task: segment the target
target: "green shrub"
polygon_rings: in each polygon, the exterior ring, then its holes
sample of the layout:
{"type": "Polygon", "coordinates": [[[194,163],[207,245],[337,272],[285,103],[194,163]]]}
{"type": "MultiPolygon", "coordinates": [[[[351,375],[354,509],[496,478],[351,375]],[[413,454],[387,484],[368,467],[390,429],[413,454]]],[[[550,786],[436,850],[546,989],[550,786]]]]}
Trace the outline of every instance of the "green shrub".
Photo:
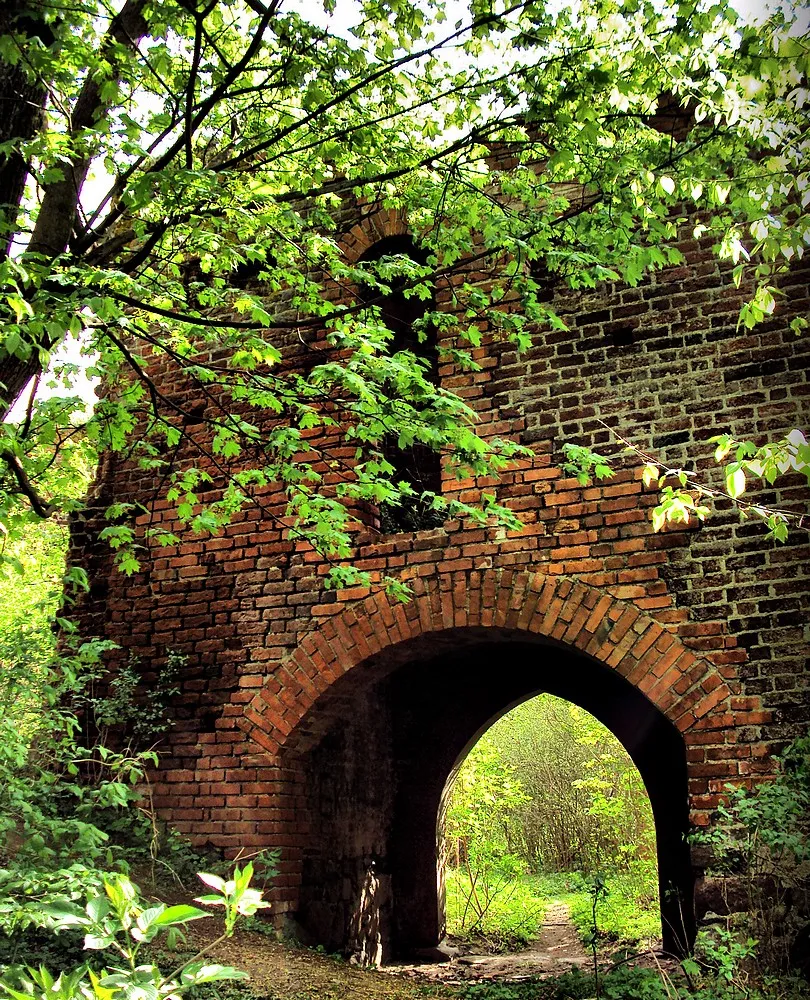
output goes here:
{"type": "Polygon", "coordinates": [[[524,947],[539,935],[545,907],[544,900],[535,894],[530,880],[524,877],[516,878],[509,873],[491,873],[489,880],[479,878],[473,882],[468,873],[451,869],[446,874],[447,920],[449,933],[461,937],[484,939],[490,947],[499,950],[512,950],[524,947]]]}
{"type": "Polygon", "coordinates": [[[538,979],[532,978],[516,982],[482,982],[463,987],[460,992],[461,1000],[593,1000],[598,997],[602,1000],[807,1000],[807,983],[792,979],[765,981],[756,985],[729,982],[708,970],[689,978],[680,970],[668,975],[657,969],[623,966],[600,974],[598,984],[593,974],[576,969],[559,977],[538,979]]]}
{"type": "Polygon", "coordinates": [[[54,933],[81,932],[84,950],[100,954],[98,963],[82,962],[73,968],[51,972],[43,965],[10,965],[0,977],[0,991],[15,1000],[153,1000],[179,997],[207,984],[247,978],[244,972],[208,961],[203,955],[219,942],[232,935],[239,917],[254,915],[259,908],[269,905],[263,902],[259,891],[250,887],[253,870],[249,863],[244,869],[236,868],[230,880],[208,873],[198,876],[213,890],[196,901],[223,908],[224,932],[210,946],[173,964],[168,972],[149,959],[148,948],[162,939],[170,949],[181,939],[183,924],[211,916],[207,911],[188,905],[152,904],[141,898],[138,887],[124,874],[108,876],[86,895],[83,906],[67,896],[38,904],[43,920],[54,933]]]}
{"type": "Polygon", "coordinates": [[[743,888],[748,900],[748,912],[745,921],[737,921],[740,934],[757,939],[757,959],[763,971],[785,970],[790,964],[792,944],[807,919],[810,902],[810,734],[792,741],[777,760],[778,773],[774,779],[748,788],[727,786],[727,800],[719,809],[712,827],[694,836],[695,842],[709,848],[713,859],[708,873],[717,878],[730,879],[738,891],[743,888]]]}

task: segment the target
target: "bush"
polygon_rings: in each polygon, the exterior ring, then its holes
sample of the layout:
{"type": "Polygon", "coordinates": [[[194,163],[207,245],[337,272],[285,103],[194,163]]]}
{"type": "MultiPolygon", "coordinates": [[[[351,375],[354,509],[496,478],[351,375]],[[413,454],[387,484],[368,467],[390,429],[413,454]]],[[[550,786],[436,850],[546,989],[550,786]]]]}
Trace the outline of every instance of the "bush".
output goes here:
{"type": "Polygon", "coordinates": [[[147,958],[144,948],[162,939],[170,949],[182,938],[182,926],[191,921],[209,917],[209,912],[190,905],[154,905],[142,899],[138,887],[124,874],[103,877],[101,884],[87,893],[83,907],[69,896],[38,904],[43,921],[54,933],[79,931],[83,936],[83,949],[100,954],[101,960],[93,964],[86,962],[52,973],[43,965],[9,966],[0,978],[0,989],[14,1000],[110,1000],[114,996],[126,1000],[155,1000],[159,997],[179,997],[205,984],[246,978],[246,973],[208,961],[202,956],[215,944],[232,935],[238,918],[255,914],[259,908],[269,905],[262,901],[260,892],[250,887],[253,870],[249,863],[244,869],[236,868],[230,880],[211,874],[199,876],[214,892],[198,898],[197,902],[223,907],[224,931],[215,942],[165,972],[147,958]]]}
{"type": "MultiPolygon", "coordinates": [[[[739,897],[741,889],[749,904],[746,918],[728,918],[725,931],[738,930],[737,938],[750,937],[758,942],[756,954],[762,970],[784,970],[801,958],[791,952],[802,929],[808,934],[810,915],[810,734],[793,741],[777,759],[778,773],[774,780],[762,782],[751,789],[727,786],[728,800],[720,808],[711,829],[696,835],[694,841],[710,849],[712,860],[710,874],[731,884],[739,897]]],[[[804,971],[810,975],[810,965],[804,971]]]]}
{"type": "Polygon", "coordinates": [[[480,878],[473,883],[468,873],[451,869],[446,874],[447,920],[449,933],[461,937],[482,939],[490,947],[496,950],[514,950],[525,946],[538,936],[544,915],[545,901],[534,892],[530,878],[516,878],[509,873],[490,873],[487,880],[480,878]]]}

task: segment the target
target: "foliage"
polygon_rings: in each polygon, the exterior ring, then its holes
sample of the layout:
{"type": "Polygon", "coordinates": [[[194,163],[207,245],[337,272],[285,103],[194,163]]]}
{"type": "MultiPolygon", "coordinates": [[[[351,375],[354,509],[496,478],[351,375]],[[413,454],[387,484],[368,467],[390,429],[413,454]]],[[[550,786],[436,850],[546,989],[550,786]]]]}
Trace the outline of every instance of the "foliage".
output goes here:
{"type": "MultiPolygon", "coordinates": [[[[602,1000],[802,1000],[806,995],[806,983],[789,979],[778,981],[769,980],[742,985],[731,983],[710,973],[693,977],[678,971],[671,973],[660,967],[650,968],[621,965],[600,974],[599,989],[602,1000]]],[[[538,979],[530,978],[515,982],[483,982],[468,985],[461,990],[461,1000],[594,1000],[597,987],[595,977],[575,969],[561,976],[538,979]]]]}
{"type": "Polygon", "coordinates": [[[90,705],[101,743],[106,743],[109,728],[115,726],[123,729],[130,745],[139,749],[144,749],[152,745],[172,724],[167,715],[170,699],[180,691],[179,682],[188,657],[173,650],[168,650],[164,664],[158,668],[156,676],[146,689],[137,659],[129,661],[121,666],[109,682],[105,696],[90,697],[90,705]]]}
{"type": "Polygon", "coordinates": [[[80,742],[79,721],[69,699],[80,700],[88,681],[103,669],[100,656],[110,645],[104,642],[79,643],[71,655],[62,655],[57,669],[51,668],[39,690],[45,706],[33,737],[16,728],[14,714],[1,718],[0,769],[3,778],[0,788],[0,832],[2,856],[7,864],[18,865],[34,861],[44,867],[102,857],[107,836],[93,823],[93,814],[99,809],[128,807],[137,797],[136,785],[143,779],[146,766],[157,762],[153,752],[113,751],[101,744],[85,746],[80,742]]]}
{"type": "Polygon", "coordinates": [[[444,824],[444,856],[453,868],[448,874],[448,915],[453,932],[461,934],[482,934],[504,940],[523,941],[529,939],[537,923],[537,905],[525,913],[526,901],[519,892],[516,879],[522,872],[521,860],[509,852],[507,837],[510,818],[518,806],[528,801],[513,768],[503,762],[497,748],[485,740],[481,740],[471,751],[464,766],[451,778],[444,824]]]}
{"type": "MultiPolygon", "coordinates": [[[[69,892],[83,892],[99,883],[98,864],[112,864],[108,838],[100,817],[132,806],[137,799],[136,786],[152,757],[111,752],[103,745],[85,746],[78,712],[86,707],[91,686],[104,670],[102,658],[111,645],[100,641],[82,642],[64,614],[84,580],[80,571],[64,569],[69,528],[62,517],[43,521],[36,532],[5,540],[5,559],[0,572],[0,850],[0,961],[36,940],[43,946],[41,903],[69,892]],[[62,630],[58,651],[55,625],[62,630]]],[[[60,461],[51,473],[63,493],[77,499],[85,491],[92,467],[84,460],[68,467],[60,461]]]]}
{"type": "MultiPolygon", "coordinates": [[[[658,939],[661,932],[657,877],[657,868],[653,861],[635,861],[627,871],[611,872],[604,880],[607,891],[599,901],[595,930],[597,942],[601,945],[644,947],[658,939]]],[[[570,876],[572,895],[567,897],[572,919],[584,941],[590,943],[594,928],[592,900],[586,880],[583,884],[575,873],[570,876]]]]}
{"type": "MultiPolygon", "coordinates": [[[[564,701],[544,694],[514,709],[491,727],[466,759],[454,788],[476,787],[476,782],[488,780],[483,772],[505,774],[512,785],[519,780],[520,798],[505,798],[502,807],[482,806],[493,829],[489,836],[497,835],[495,850],[516,854],[527,869],[534,872],[573,871],[595,872],[629,867],[634,858],[653,859],[655,855],[654,827],[648,797],[635,765],[612,734],[588,713],[564,701]]],[[[496,785],[483,792],[483,802],[494,802],[501,793],[496,785]]],[[[459,811],[469,808],[465,800],[458,800],[459,811]]]]}
{"type": "MultiPolygon", "coordinates": [[[[135,670],[124,668],[122,686],[113,681],[104,697],[96,690],[107,668],[102,659],[112,644],[98,641],[82,642],[68,619],[58,614],[61,602],[69,605],[81,577],[64,569],[67,529],[58,519],[42,522],[41,531],[10,544],[12,558],[0,570],[0,695],[3,710],[0,716],[0,964],[20,953],[63,959],[74,955],[78,944],[69,934],[53,937],[44,933],[42,904],[63,895],[82,893],[100,886],[100,868],[126,868],[127,859],[147,855],[157,833],[143,801],[146,768],[156,762],[154,743],[166,726],[165,709],[181,662],[170,652],[167,673],[145,692],[135,682],[135,670]],[[134,741],[119,740],[114,752],[105,738],[112,724],[129,728],[134,741]],[[58,650],[52,623],[55,617],[61,632],[58,650]]],[[[87,470],[74,485],[78,491],[87,481],[87,470]]]]}
{"type": "Polygon", "coordinates": [[[599,480],[610,478],[613,474],[608,459],[586,447],[567,442],[563,446],[563,453],[565,457],[565,462],[562,467],[564,471],[577,478],[581,485],[588,486],[594,479],[599,480]]]}
{"type": "MultiPolygon", "coordinates": [[[[804,102],[809,59],[800,13],[784,8],[748,21],[726,4],[598,0],[569,4],[468,4],[455,27],[444,27],[442,4],[359,0],[347,31],[335,27],[347,4],[326,0],[327,18],[254,0],[207,4],[126,0],[113,18],[107,4],[24,3],[0,12],[0,78],[4,94],[26,94],[15,109],[29,123],[0,136],[0,166],[28,182],[26,195],[2,206],[0,261],[0,372],[4,413],[29,380],[46,372],[61,384],[48,396],[33,394],[0,430],[0,530],[7,538],[1,557],[13,568],[41,523],[81,507],[77,481],[99,452],[111,451],[151,476],[185,531],[214,533],[276,482],[285,490],[286,510],[263,509],[292,539],[312,545],[334,564],[331,583],[369,582],[347,564],[357,505],[402,505],[415,491],[385,457],[385,441],[432,449],[461,477],[493,474],[524,452],[512,443],[480,439],[472,407],[436,384],[418,351],[398,350],[377,305],[351,290],[375,287],[383,298],[399,280],[404,294],[430,303],[418,332],[441,334],[441,359],[471,370],[484,325],[523,349],[535,329],[561,326],[532,272],[541,261],[555,280],[577,289],[616,279],[635,285],[648,273],[680,259],[673,241],[686,223],[727,261],[746,296],[740,322],[747,327],[777,310],[779,274],[807,247],[807,141],[804,102]],[[358,204],[406,214],[424,265],[401,255],[356,264],[345,259],[338,239],[342,214],[356,218],[358,204]],[[78,393],[74,361],[80,356],[114,390],[89,413],[78,393]],[[686,127],[682,137],[660,131],[654,113],[671,98],[686,127]],[[162,366],[189,389],[170,398],[153,382],[150,365],[162,366]],[[504,265],[487,285],[476,284],[462,268],[497,261],[504,265]],[[516,153],[518,168],[501,172],[489,155],[500,143],[516,153]],[[435,290],[451,288],[452,308],[432,309],[435,290]]],[[[34,864],[66,879],[106,857],[106,838],[93,821],[101,806],[131,806],[146,757],[79,745],[71,699],[84,697],[104,647],[76,639],[54,671],[49,628],[19,629],[29,615],[18,595],[13,626],[3,630],[1,697],[21,714],[2,720],[0,808],[3,859],[21,886],[34,864]]],[[[109,506],[104,534],[125,573],[137,570],[141,546],[178,541],[160,527],[136,528],[137,507],[122,501],[109,506]]],[[[591,867],[620,839],[612,797],[596,785],[576,789],[590,828],[599,830],[591,867]]],[[[419,502],[441,515],[519,526],[518,517],[484,492],[478,504],[458,505],[426,490],[419,502]]],[[[736,453],[726,493],[739,501],[742,482],[787,471],[778,455],[726,442],[736,453]]],[[[691,484],[678,473],[663,516],[696,512],[691,484]]],[[[549,857],[554,845],[536,840],[526,855],[549,857]]],[[[797,443],[795,469],[807,458],[797,443]]]]}
{"type": "Polygon", "coordinates": [[[547,903],[547,897],[537,893],[533,881],[529,878],[500,870],[469,874],[469,870],[449,868],[446,873],[446,912],[448,933],[457,937],[472,938],[483,943],[493,951],[516,950],[524,947],[538,937],[547,903]]]}
{"type": "MultiPolygon", "coordinates": [[[[160,835],[144,801],[146,768],[156,762],[154,745],[170,723],[165,713],[184,659],[169,650],[165,668],[145,687],[134,663],[127,663],[108,685],[104,657],[112,644],[98,641],[83,642],[65,616],[76,593],[85,583],[79,571],[64,571],[68,529],[62,517],[41,522],[38,531],[6,542],[6,561],[0,568],[0,883],[0,965],[16,961],[20,956],[61,965],[76,962],[82,939],[67,931],[56,936],[47,932],[44,905],[62,897],[100,891],[102,869],[127,869],[128,862],[156,855],[154,863],[174,869],[178,863],[174,837],[160,835]],[[107,737],[112,726],[118,728],[117,751],[111,750],[107,737]],[[60,631],[58,648],[54,620],[60,631]]],[[[71,490],[78,497],[86,488],[90,470],[86,465],[73,469],[71,490]]],[[[186,852],[182,861],[200,871],[200,856],[186,852]]]]}
{"type": "MultiPolygon", "coordinates": [[[[810,447],[802,431],[795,429],[779,440],[758,446],[753,441],[738,441],[726,434],[712,437],[710,441],[716,444],[714,459],[723,465],[723,483],[721,487],[711,485],[709,473],[704,480],[693,471],[671,467],[615,434],[628,452],[643,463],[642,479],[646,487],[659,489],[659,502],[651,512],[652,527],[656,532],[673,523],[689,523],[691,517],[703,522],[718,504],[735,509],[741,521],[753,518],[765,524],[768,537],[780,542],[787,541],[790,524],[801,526],[803,515],[795,510],[776,507],[760,492],[789,476],[803,477],[810,485],[810,447]],[[752,483],[761,496],[751,498],[752,483]]],[[[597,454],[589,448],[570,444],[563,445],[567,461],[563,468],[587,486],[593,479],[609,478],[613,473],[611,459],[597,454]]]]}
{"type": "MultiPolygon", "coordinates": [[[[470,877],[468,871],[451,867],[446,870],[446,903],[448,932],[455,936],[479,938],[495,950],[511,950],[523,947],[538,936],[544,913],[551,901],[563,902],[569,909],[570,916],[584,943],[590,945],[593,941],[592,898],[588,891],[590,878],[577,872],[505,877],[503,873],[495,873],[495,885],[479,892],[491,902],[481,921],[474,926],[469,901],[471,894],[470,877]]],[[[661,933],[656,865],[652,862],[636,862],[630,871],[612,872],[605,880],[607,894],[599,902],[595,941],[600,949],[613,951],[623,948],[643,949],[657,940],[661,933]]]]}
{"type": "MultiPolygon", "coordinates": [[[[38,871],[44,887],[77,877],[76,886],[85,884],[75,874],[80,869],[90,872],[96,863],[111,864],[109,834],[119,827],[148,841],[152,832],[150,822],[138,823],[133,814],[140,801],[146,767],[155,762],[154,745],[170,723],[166,714],[168,701],[175,692],[184,658],[169,650],[164,668],[145,686],[134,663],[125,664],[109,684],[104,656],[114,645],[106,641],[82,641],[68,617],[71,604],[87,583],[80,569],[65,570],[68,529],[62,519],[44,520],[36,532],[6,543],[6,560],[0,567],[0,864],[0,894],[16,913],[14,900],[32,892],[31,874],[38,871]],[[108,734],[112,726],[118,727],[117,751],[110,749],[108,734]]],[[[70,489],[78,497],[86,488],[91,469],[86,465],[72,469],[70,489]]],[[[7,932],[12,928],[8,918],[0,917],[0,927],[7,932]]]]}
{"type": "MultiPolygon", "coordinates": [[[[740,927],[728,919],[727,926],[716,928],[715,935],[726,948],[739,947],[749,939],[756,945],[756,958],[764,969],[783,970],[797,957],[790,953],[800,925],[802,909],[806,915],[810,891],[810,735],[792,741],[777,760],[778,774],[773,780],[762,782],[749,789],[743,786],[727,786],[727,800],[719,808],[715,823],[707,830],[695,833],[695,842],[709,849],[711,856],[710,873],[744,894],[748,904],[748,912],[740,927]],[[793,900],[793,908],[784,905],[787,900],[793,900]]],[[[710,938],[706,945],[716,950],[717,942],[710,938]]]]}
{"type": "Polygon", "coordinates": [[[600,874],[589,876],[586,882],[586,889],[590,903],[590,924],[587,934],[584,939],[585,944],[591,949],[597,1000],[600,996],[600,973],[598,965],[598,953],[599,931],[598,913],[600,904],[609,894],[609,890],[605,881],[600,874]]]}
{"type": "Polygon", "coordinates": [[[698,842],[711,845],[716,863],[721,870],[732,871],[754,867],[770,873],[781,872],[786,879],[799,864],[810,859],[810,843],[808,837],[810,818],[810,736],[804,736],[793,741],[777,759],[778,774],[775,780],[758,784],[751,789],[741,786],[727,786],[728,799],[718,810],[720,822],[696,838],[698,842]]]}
{"type": "Polygon", "coordinates": [[[26,962],[40,964],[71,965],[81,960],[82,946],[81,937],[71,931],[56,936],[50,932],[43,906],[67,896],[76,896],[99,890],[102,882],[102,873],[93,865],[76,862],[50,871],[34,862],[28,865],[18,864],[0,871],[0,966],[17,964],[23,958],[26,962]]]}
{"type": "MultiPolygon", "coordinates": [[[[726,4],[593,0],[572,4],[464,4],[453,27],[441,2],[357,0],[293,8],[252,0],[203,5],[126,0],[112,19],[105,4],[26,4],[0,21],[0,76],[6,93],[24,93],[0,145],[14,194],[0,221],[13,252],[0,252],[3,313],[0,371],[7,406],[62,346],[82,350],[117,393],[82,415],[70,361],[62,360],[65,388],[0,430],[0,521],[6,531],[76,505],[47,475],[57,456],[70,469],[78,449],[110,449],[146,468],[189,531],[213,533],[273,482],[283,485],[287,511],[264,514],[335,562],[332,583],[368,579],[348,566],[353,504],[399,505],[416,491],[385,457],[385,440],[434,449],[461,477],[494,473],[522,450],[476,436],[474,410],[434,383],[417,353],[396,349],[373,299],[354,297],[351,288],[374,288],[383,296],[400,277],[402,293],[430,303],[436,288],[452,288],[452,310],[426,310],[419,332],[440,331],[444,358],[471,368],[484,323],[523,348],[533,328],[562,326],[532,273],[535,261],[573,289],[617,279],[635,285],[649,272],[681,260],[673,241],[688,216],[697,236],[711,241],[747,294],[740,321],[748,327],[777,310],[779,276],[809,241],[804,207],[808,183],[803,101],[809,59],[801,14],[786,7],[745,17],[726,4]],[[360,204],[405,211],[424,264],[396,255],[358,264],[346,261],[337,238],[340,214],[360,204]],[[184,379],[204,404],[202,421],[150,379],[152,358],[184,379]],[[477,284],[462,270],[465,261],[502,263],[490,284],[477,284]],[[489,154],[500,147],[515,152],[518,168],[501,171],[489,154]],[[655,115],[667,106],[684,128],[666,129],[655,115]],[[294,346],[307,361],[296,369],[283,358],[294,346]],[[218,489],[203,499],[203,488],[215,477],[218,489]]],[[[132,505],[118,502],[103,533],[124,572],[135,572],[145,536],[134,529],[132,505]]],[[[488,493],[468,507],[425,490],[420,502],[442,515],[519,522],[488,493]]],[[[154,527],[151,542],[173,544],[173,534],[154,527]]]]}
{"type": "MultiPolygon", "coordinates": [[[[65,604],[69,607],[76,594],[86,583],[82,570],[64,565],[70,535],[65,517],[52,517],[39,523],[36,531],[22,532],[23,524],[10,524],[11,535],[3,538],[0,566],[0,716],[13,719],[16,729],[29,738],[43,720],[42,713],[43,691],[48,699],[52,667],[56,654],[55,620],[65,604]]],[[[49,474],[49,482],[72,500],[77,501],[85,494],[93,466],[84,457],[68,468],[62,461],[49,474]]]]}
{"type": "MultiPolygon", "coordinates": [[[[514,767],[504,762],[497,746],[490,740],[482,739],[470,752],[463,766],[451,778],[448,790],[449,801],[445,816],[445,835],[448,853],[458,861],[463,858],[475,860],[482,855],[507,859],[509,851],[507,836],[509,818],[517,808],[528,801],[514,767]]],[[[514,867],[512,862],[505,860],[505,865],[514,867]]]]}
{"type": "MultiPolygon", "coordinates": [[[[166,727],[166,700],[174,690],[180,661],[175,653],[168,656],[168,668],[144,696],[132,670],[124,669],[122,685],[112,684],[108,696],[94,694],[94,687],[107,672],[102,657],[113,645],[105,641],[79,642],[67,620],[59,619],[63,629],[60,656],[33,672],[14,671],[19,694],[16,701],[0,719],[0,859],[7,867],[25,873],[30,866],[47,871],[69,869],[72,864],[92,865],[103,859],[110,864],[109,836],[120,824],[120,815],[129,813],[122,828],[148,841],[155,832],[151,819],[139,824],[132,815],[136,808],[141,811],[147,769],[157,763],[154,741],[166,727]],[[108,729],[114,724],[131,732],[133,741],[119,740],[114,751],[106,740],[108,729]]],[[[18,648],[25,650],[25,636],[17,638],[18,648]]]]}
{"type": "Polygon", "coordinates": [[[531,978],[516,982],[504,983],[487,982],[470,984],[461,991],[462,1000],[589,1000],[593,995],[593,983],[592,978],[575,969],[561,976],[540,980],[531,978]]]}
{"type": "MultiPolygon", "coordinates": [[[[151,888],[156,890],[160,884],[174,884],[188,891],[196,882],[197,873],[202,869],[223,875],[223,867],[227,864],[218,853],[212,850],[204,850],[194,846],[189,839],[170,827],[158,823],[158,836],[149,843],[148,857],[151,873],[151,888]]],[[[132,848],[136,859],[145,860],[144,837],[136,832],[132,848]]],[[[271,870],[275,865],[275,859],[268,859],[271,870]]],[[[118,835],[116,838],[119,843],[124,839],[118,835]]]]}
{"type": "Polygon", "coordinates": [[[84,949],[106,953],[104,967],[96,971],[85,963],[71,970],[63,970],[53,975],[44,966],[8,969],[0,979],[0,989],[14,1000],[73,999],[80,996],[89,1000],[114,1000],[117,996],[130,1000],[180,997],[203,984],[247,978],[244,972],[204,960],[204,955],[219,942],[232,935],[237,921],[241,916],[251,916],[268,904],[262,901],[260,892],[250,887],[252,864],[243,869],[235,868],[232,879],[224,880],[208,873],[199,877],[216,891],[196,901],[223,907],[225,928],[220,937],[171,971],[165,973],[153,962],[141,960],[143,948],[164,937],[168,947],[173,947],[182,937],[181,927],[191,921],[208,917],[210,913],[190,905],[151,905],[140,897],[138,888],[123,874],[105,877],[101,885],[89,894],[83,907],[68,897],[41,905],[41,911],[50,928],[57,932],[78,928],[84,933],[84,949]]]}

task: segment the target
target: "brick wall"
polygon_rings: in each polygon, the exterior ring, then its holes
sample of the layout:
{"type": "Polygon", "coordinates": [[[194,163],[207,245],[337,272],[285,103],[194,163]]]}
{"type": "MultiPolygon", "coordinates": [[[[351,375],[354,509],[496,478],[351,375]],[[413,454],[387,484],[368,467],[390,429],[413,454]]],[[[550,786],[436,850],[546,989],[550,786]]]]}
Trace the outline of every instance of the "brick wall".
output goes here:
{"type": "MultiPolygon", "coordinates": [[[[692,893],[678,844],[661,831],[708,823],[727,781],[746,782],[772,769],[772,755],[810,719],[807,629],[809,547],[805,528],[783,546],[765,540],[763,529],[722,511],[704,526],[653,533],[648,518],[657,496],[642,486],[639,468],[621,458],[614,480],[584,488],[560,472],[561,444],[568,440],[616,451],[616,433],[671,465],[693,461],[706,482],[717,482],[708,438],[724,430],[745,437],[774,436],[807,423],[809,342],[788,332],[788,320],[808,307],[807,266],[792,272],[776,317],[749,333],[735,328],[741,296],[703,245],[684,235],[685,264],[658,273],[635,288],[609,287],[583,294],[556,287],[553,299],[569,330],[540,332],[524,356],[491,338],[473,352],[482,368],[471,376],[443,366],[440,379],[477,410],[484,434],[513,437],[531,446],[535,455],[493,483],[444,481],[445,494],[471,500],[484,485],[521,514],[525,530],[514,533],[451,522],[427,531],[382,535],[372,511],[356,536],[355,563],[376,577],[389,572],[411,581],[415,598],[407,605],[392,604],[379,590],[324,591],[325,564],[305,545],[289,542],[277,519],[282,500],[270,491],[214,539],[185,534],[178,546],[150,550],[138,575],[119,576],[95,536],[101,522],[92,507],[74,529],[74,554],[95,581],[81,613],[86,630],[105,634],[139,659],[147,680],[173,649],[189,657],[153,792],[163,818],[194,840],[234,854],[240,849],[282,848],[281,873],[273,891],[277,913],[297,914],[321,940],[365,949],[434,943],[442,928],[436,912],[435,823],[444,781],[477,732],[510,704],[545,689],[572,698],[620,732],[645,776],[657,814],[662,879],[692,893]],[[460,652],[480,666],[465,706],[429,696],[460,652]],[[650,739],[621,721],[635,704],[650,714],[650,739]],[[429,749],[412,739],[423,727],[429,749]]],[[[101,468],[96,488],[99,510],[113,498],[141,501],[151,512],[138,520],[179,530],[169,504],[155,497],[155,476],[119,459],[101,468]]],[[[396,213],[370,213],[344,236],[346,253],[355,259],[379,238],[406,230],[396,213]]],[[[194,386],[174,384],[167,365],[153,369],[165,389],[195,408],[194,386]]],[[[770,499],[783,506],[804,503],[798,482],[770,499]]],[[[187,425],[188,441],[207,429],[187,425]]]]}

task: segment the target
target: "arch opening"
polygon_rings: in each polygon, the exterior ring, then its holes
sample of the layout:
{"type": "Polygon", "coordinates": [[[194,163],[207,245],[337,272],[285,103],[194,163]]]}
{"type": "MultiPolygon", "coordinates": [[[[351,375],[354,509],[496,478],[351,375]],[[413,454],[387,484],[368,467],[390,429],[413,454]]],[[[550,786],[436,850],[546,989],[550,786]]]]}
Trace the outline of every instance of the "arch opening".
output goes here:
{"type": "Polygon", "coordinates": [[[612,732],[581,707],[546,693],[527,699],[496,719],[462,756],[451,773],[444,790],[437,829],[439,893],[444,894],[447,932],[457,938],[521,948],[541,935],[545,910],[553,903],[565,905],[581,933],[591,930],[591,886],[605,884],[608,894],[600,898],[598,927],[608,940],[635,947],[661,940],[661,928],[655,826],[649,797],[638,769],[612,732]]]}
{"type": "Polygon", "coordinates": [[[437,875],[437,821],[449,775],[480,735],[511,708],[539,694],[549,693],[581,707],[608,728],[630,755],[645,784],[654,818],[664,947],[682,953],[694,939],[693,876],[686,837],[689,819],[685,744],[678,730],[645,696],[612,669],[578,651],[523,632],[469,626],[404,641],[361,663],[335,682],[303,722],[298,736],[285,751],[286,763],[301,773],[310,828],[304,853],[298,919],[313,939],[333,949],[345,948],[367,961],[387,960],[435,948],[446,934],[444,904],[437,875]]]}

